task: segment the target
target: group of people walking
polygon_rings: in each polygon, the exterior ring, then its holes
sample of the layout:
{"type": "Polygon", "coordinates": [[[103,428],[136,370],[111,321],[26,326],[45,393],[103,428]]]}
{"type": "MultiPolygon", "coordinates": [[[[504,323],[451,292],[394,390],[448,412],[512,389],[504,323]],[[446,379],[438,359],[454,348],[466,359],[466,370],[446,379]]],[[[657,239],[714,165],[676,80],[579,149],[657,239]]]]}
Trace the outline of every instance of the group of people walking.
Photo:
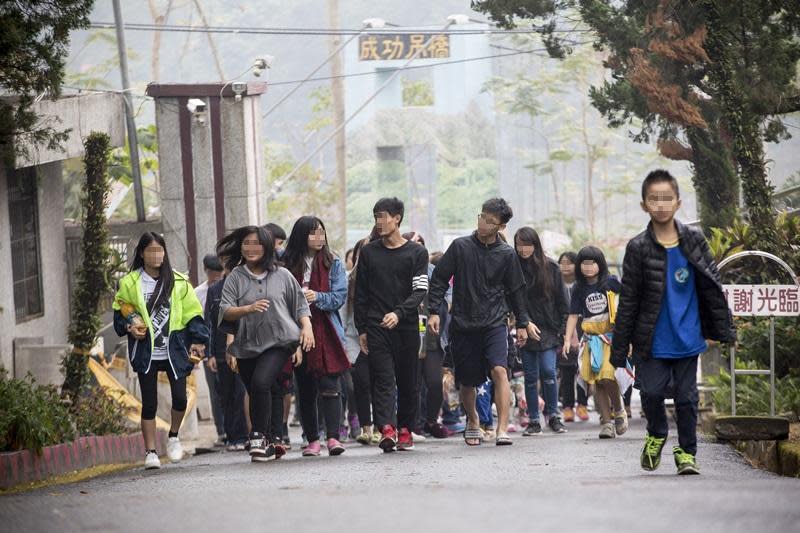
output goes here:
{"type": "Polygon", "coordinates": [[[377,444],[384,452],[411,451],[424,433],[441,439],[462,431],[465,444],[478,447],[490,438],[498,447],[514,444],[508,432],[512,401],[512,361],[521,360],[528,420],[522,436],[566,432],[565,422],[588,419],[589,397],[600,415],[600,439],[625,434],[629,416],[624,398],[635,378],[647,424],[647,437],[639,462],[646,471],[658,468],[668,429],[664,400],[673,396],[677,410],[679,445],[672,449],[679,474],[700,473],[696,461],[697,390],[695,377],[698,357],[706,348],[706,339],[729,342],[736,338],[715,265],[701,233],[674,220],[680,204],[678,183],[666,170],[651,171],[642,184],[642,209],[651,216],[647,229],[627,244],[621,280],[610,274],[603,251],[591,245],[550,260],[535,229],[522,226],[507,243],[504,230],[514,214],[505,200],[494,197],[483,204],[474,233],[454,240],[444,253],[429,254],[421,234],[401,232],[405,206],[396,198],[383,198],[373,206],[374,230],[341,259],[329,249],[324,222],[315,216],[299,217],[288,236],[275,224],[241,227],[219,241],[215,253],[203,261],[209,280],[194,292],[185,276],[171,270],[165,243],[158,234],[147,233],[139,240],[130,273],[122,279],[114,304],[116,333],[127,336],[130,360],[140,379],[147,469],[161,467],[155,448],[156,373],[167,372],[172,393],[172,422],[167,451],[172,462],[184,454],[177,434],[186,408],[186,378],[198,360],[206,358],[220,420],[218,431],[231,451],[248,449],[253,463],[281,458],[291,446],[287,425],[294,395],[304,438],[303,456],[344,454],[342,426],[362,445],[377,444]],[[487,433],[484,397],[487,389],[497,412],[496,429],[487,433]],[[443,386],[451,372],[460,398],[454,404],[443,386]]]}

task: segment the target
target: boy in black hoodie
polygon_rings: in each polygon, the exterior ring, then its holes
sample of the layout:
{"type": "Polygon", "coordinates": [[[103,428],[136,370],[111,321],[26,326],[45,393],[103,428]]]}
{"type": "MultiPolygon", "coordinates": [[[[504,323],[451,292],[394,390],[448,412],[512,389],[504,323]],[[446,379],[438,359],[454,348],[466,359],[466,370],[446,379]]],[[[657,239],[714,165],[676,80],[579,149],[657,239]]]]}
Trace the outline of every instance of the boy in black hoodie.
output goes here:
{"type": "Polygon", "coordinates": [[[509,311],[509,301],[517,321],[517,342],[521,345],[526,342],[529,334],[538,340],[536,332],[529,322],[525,302],[525,283],[522,271],[513,248],[502,241],[498,235],[513,216],[510,206],[501,197],[485,201],[478,217],[478,229],[472,235],[456,239],[444,254],[433,273],[429,297],[429,328],[435,333],[439,333],[439,311],[443,305],[450,278],[454,278],[451,331],[451,349],[454,360],[456,381],[460,385],[461,399],[467,413],[466,445],[476,446],[482,442],[476,405],[476,388],[485,382],[488,376],[493,380],[498,414],[497,445],[513,444],[507,433],[510,397],[510,388],[508,378],[508,349],[506,318],[509,311]]]}
{"type": "Polygon", "coordinates": [[[659,467],[661,452],[666,442],[668,426],[664,403],[668,385],[672,384],[676,409],[679,445],[672,449],[678,474],[700,474],[695,458],[697,449],[696,431],[698,408],[698,395],[696,380],[698,357],[706,348],[705,338],[723,342],[735,342],[736,335],[731,316],[722,288],[717,267],[702,233],[677,221],[674,216],[681,205],[677,180],[665,170],[656,170],[647,175],[642,185],[642,209],[652,217],[647,229],[628,243],[624,259],[622,285],[612,349],[611,361],[614,367],[625,367],[630,348],[641,389],[642,404],[647,420],[647,436],[640,460],[643,470],[652,471],[659,467]]]}

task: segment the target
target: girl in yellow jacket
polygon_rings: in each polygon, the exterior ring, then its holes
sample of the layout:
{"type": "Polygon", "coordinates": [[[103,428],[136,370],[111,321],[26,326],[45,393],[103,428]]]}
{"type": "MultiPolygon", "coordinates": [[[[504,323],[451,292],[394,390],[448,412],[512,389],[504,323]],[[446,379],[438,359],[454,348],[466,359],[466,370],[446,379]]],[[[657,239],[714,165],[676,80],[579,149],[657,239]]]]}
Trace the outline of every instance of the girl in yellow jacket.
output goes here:
{"type": "Polygon", "coordinates": [[[171,426],[166,453],[172,462],[179,462],[184,454],[178,435],[187,405],[186,378],[203,356],[208,337],[208,330],[203,318],[203,310],[188,279],[182,274],[172,271],[163,237],[155,233],[148,232],[142,235],[135,250],[130,272],[120,280],[119,289],[114,299],[114,328],[119,336],[127,335],[129,359],[132,367],[138,374],[142,398],[141,424],[146,448],[145,466],[148,470],[161,467],[155,447],[157,396],[157,375],[159,371],[166,372],[170,384],[172,400],[171,411],[171,426]]]}

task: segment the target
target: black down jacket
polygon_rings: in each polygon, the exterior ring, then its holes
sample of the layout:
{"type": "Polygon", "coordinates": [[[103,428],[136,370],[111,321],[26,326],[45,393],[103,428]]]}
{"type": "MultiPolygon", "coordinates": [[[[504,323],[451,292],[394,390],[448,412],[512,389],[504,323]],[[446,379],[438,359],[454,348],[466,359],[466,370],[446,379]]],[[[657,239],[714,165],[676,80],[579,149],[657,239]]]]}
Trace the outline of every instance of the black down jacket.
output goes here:
{"type": "MultiPolygon", "coordinates": [[[[633,364],[649,359],[656,323],[660,312],[666,284],[667,251],[657,240],[650,223],[646,230],[628,242],[624,259],[622,287],[614,331],[611,361],[615,367],[624,367],[630,345],[633,349],[633,364]]],[[[715,261],[712,257],[704,236],[700,230],[676,222],[681,250],[696,270],[695,282],[697,291],[702,332],[704,338],[724,342],[734,342],[736,335],[731,313],[724,295],[715,261]]]]}

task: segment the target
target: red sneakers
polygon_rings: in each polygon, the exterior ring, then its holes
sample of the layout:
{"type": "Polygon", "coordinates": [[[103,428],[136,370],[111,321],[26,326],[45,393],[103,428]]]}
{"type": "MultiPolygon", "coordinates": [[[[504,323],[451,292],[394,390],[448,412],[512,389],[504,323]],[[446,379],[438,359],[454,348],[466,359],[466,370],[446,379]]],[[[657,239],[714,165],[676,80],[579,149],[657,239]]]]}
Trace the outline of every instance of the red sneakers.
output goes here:
{"type": "Polygon", "coordinates": [[[413,436],[408,428],[401,428],[399,433],[399,437],[397,443],[397,449],[400,451],[410,451],[414,449],[413,436]]]}
{"type": "Polygon", "coordinates": [[[386,453],[395,451],[395,447],[397,444],[397,434],[395,428],[392,426],[387,424],[381,428],[381,434],[382,436],[378,446],[386,453]]]}

